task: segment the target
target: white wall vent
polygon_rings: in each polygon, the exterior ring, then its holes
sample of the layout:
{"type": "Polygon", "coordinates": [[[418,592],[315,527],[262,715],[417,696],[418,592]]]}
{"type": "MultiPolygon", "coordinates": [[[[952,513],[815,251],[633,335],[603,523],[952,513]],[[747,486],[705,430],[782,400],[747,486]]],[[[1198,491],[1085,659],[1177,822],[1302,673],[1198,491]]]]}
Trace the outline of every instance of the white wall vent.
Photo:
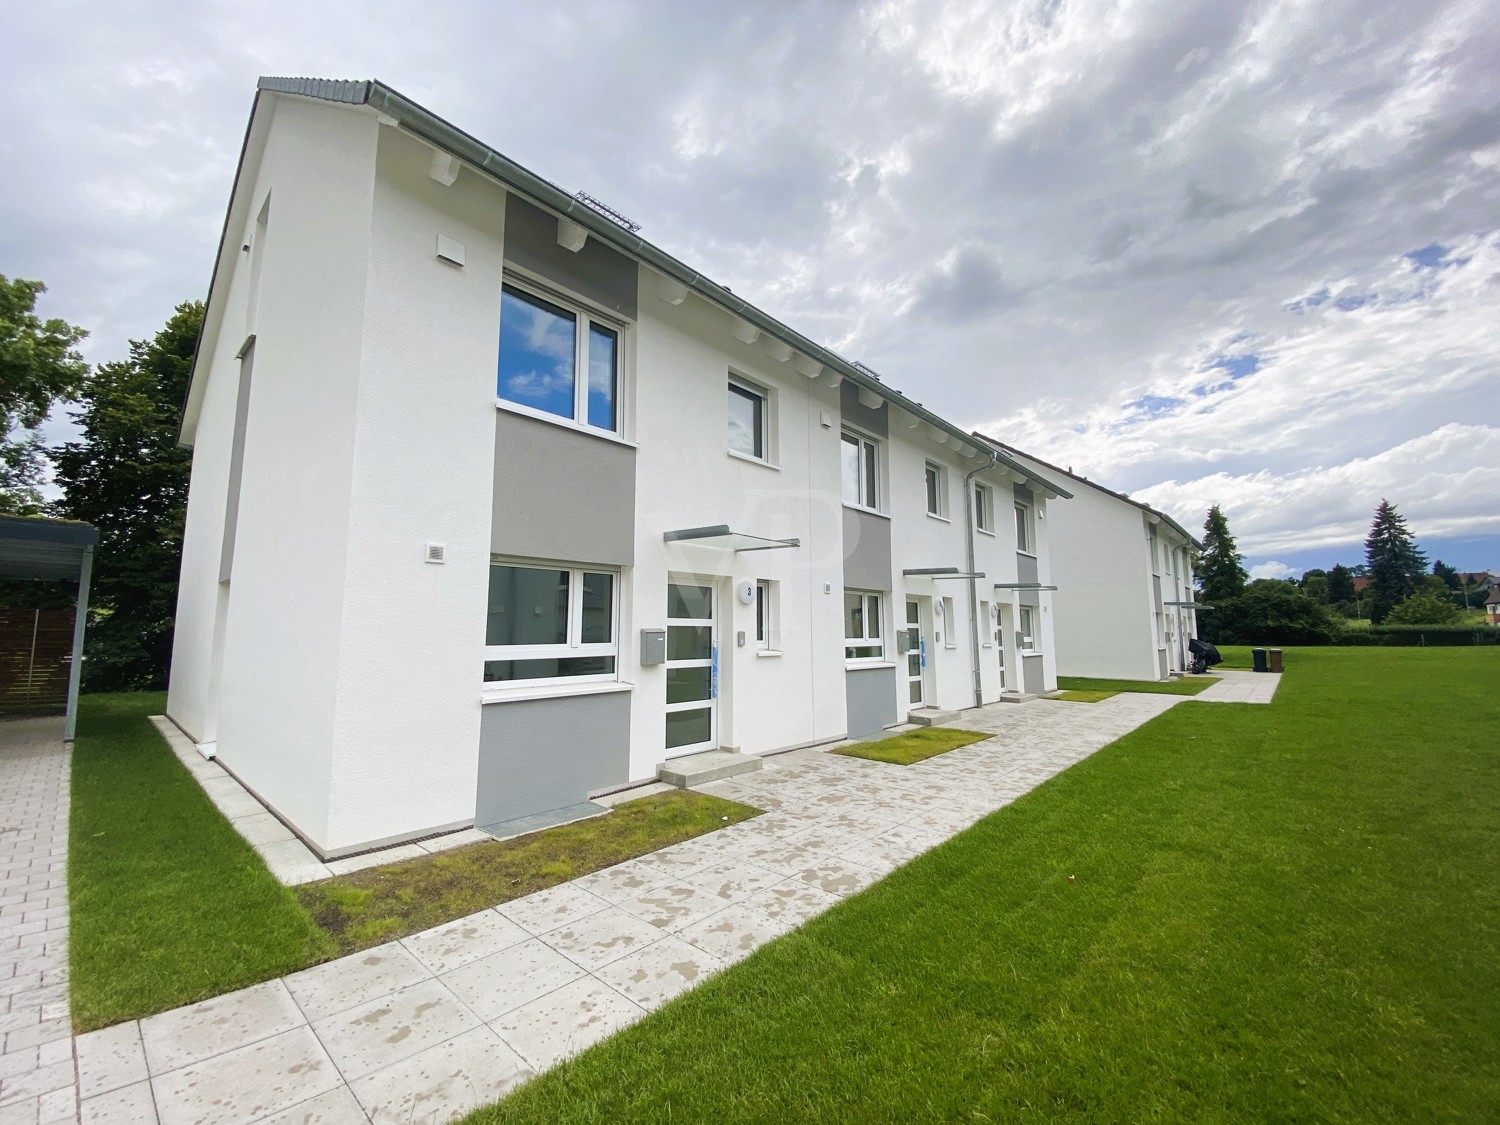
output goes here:
{"type": "Polygon", "coordinates": [[[445,557],[446,549],[445,544],[432,542],[427,542],[425,549],[425,562],[433,564],[441,564],[445,563],[445,557]]]}

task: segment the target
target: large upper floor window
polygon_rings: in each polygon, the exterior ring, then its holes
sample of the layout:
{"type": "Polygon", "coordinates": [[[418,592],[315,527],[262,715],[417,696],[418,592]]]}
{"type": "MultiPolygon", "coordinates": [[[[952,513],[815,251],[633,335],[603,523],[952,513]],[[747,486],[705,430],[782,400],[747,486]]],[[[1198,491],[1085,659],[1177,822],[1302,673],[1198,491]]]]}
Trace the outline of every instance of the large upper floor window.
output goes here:
{"type": "Polygon", "coordinates": [[[1017,503],[1015,507],[1016,537],[1018,551],[1024,553],[1031,554],[1035,553],[1031,520],[1031,510],[1028,505],[1017,503]]]}
{"type": "Polygon", "coordinates": [[[528,681],[573,680],[582,677],[606,679],[615,677],[618,649],[616,633],[618,576],[614,572],[555,566],[493,562],[490,569],[484,681],[528,681]]]}
{"type": "Polygon", "coordinates": [[[497,395],[506,402],[594,429],[617,432],[620,426],[619,407],[621,384],[621,328],[595,318],[580,308],[569,307],[508,282],[502,289],[497,395]]]}
{"type": "Polygon", "coordinates": [[[882,660],[884,656],[881,622],[881,594],[846,590],[844,597],[845,636],[846,660],[882,660]]]}
{"type": "Polygon", "coordinates": [[[843,431],[841,444],[843,497],[845,503],[874,510],[879,509],[878,480],[878,443],[872,439],[849,431],[843,431]]]}

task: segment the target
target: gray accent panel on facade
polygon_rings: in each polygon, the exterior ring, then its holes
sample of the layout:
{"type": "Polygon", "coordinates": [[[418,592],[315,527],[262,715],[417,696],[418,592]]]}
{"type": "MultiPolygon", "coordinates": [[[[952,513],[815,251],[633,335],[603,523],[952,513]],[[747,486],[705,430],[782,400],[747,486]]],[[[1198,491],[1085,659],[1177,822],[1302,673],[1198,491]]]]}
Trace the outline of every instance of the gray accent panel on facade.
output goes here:
{"type": "Polygon", "coordinates": [[[633,320],[637,317],[639,271],[636,263],[592,238],[577,252],[566,249],[557,242],[558,222],[556,217],[513,195],[508,195],[506,205],[504,253],[506,260],[614,311],[626,319],[633,320]]]}
{"type": "Polygon", "coordinates": [[[505,556],[621,566],[632,564],[635,534],[636,449],[565,427],[497,409],[491,551],[505,556]]]}
{"type": "Polygon", "coordinates": [[[892,564],[891,521],[876,515],[845,507],[843,513],[844,582],[845,588],[889,592],[892,587],[892,564]]]}
{"type": "Polygon", "coordinates": [[[1015,501],[1029,505],[1035,505],[1035,494],[1030,488],[1016,483],[1013,487],[1014,497],[1015,501]]]}
{"type": "Polygon", "coordinates": [[[1018,581],[1022,583],[1035,583],[1039,581],[1039,568],[1038,559],[1034,556],[1018,552],[1016,557],[1017,563],[1018,581]]]}
{"type": "Polygon", "coordinates": [[[850,739],[876,733],[896,724],[898,720],[896,698],[896,669],[892,668],[846,669],[847,734],[850,739]]]}
{"type": "Polygon", "coordinates": [[[600,694],[488,704],[482,707],[475,824],[486,825],[540,813],[585,801],[588,793],[629,782],[630,692],[600,694]]]}
{"type": "Polygon", "coordinates": [[[883,400],[878,407],[872,409],[864,406],[859,402],[858,388],[846,380],[840,386],[840,403],[842,419],[875,436],[888,437],[888,404],[883,400]]]}
{"type": "Polygon", "coordinates": [[[1035,695],[1045,694],[1045,675],[1044,660],[1041,655],[1022,657],[1023,689],[1025,693],[1035,695]]]}

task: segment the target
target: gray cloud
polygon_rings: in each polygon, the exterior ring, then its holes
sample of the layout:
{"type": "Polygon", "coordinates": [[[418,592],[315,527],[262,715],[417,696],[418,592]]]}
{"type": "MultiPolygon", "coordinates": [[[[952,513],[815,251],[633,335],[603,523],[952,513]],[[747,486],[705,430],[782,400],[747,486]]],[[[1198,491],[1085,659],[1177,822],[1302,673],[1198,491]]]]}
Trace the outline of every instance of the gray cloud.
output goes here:
{"type": "MultiPolygon", "coordinates": [[[[13,5],[0,12],[0,39],[10,46],[0,89],[16,109],[0,127],[0,271],[48,281],[47,311],[89,326],[91,359],[114,358],[160,325],[178,300],[203,294],[257,73],[379,77],[565,187],[587,190],[645,224],[644,234],[804,331],[866,361],[932,407],[1131,490],[1232,478],[1249,523],[1277,517],[1251,493],[1319,467],[1348,465],[1346,513],[1282,509],[1277,549],[1366,521],[1359,485],[1389,451],[1435,449],[1476,471],[1479,447],[1443,427],[1471,423],[1475,388],[1500,381],[1492,329],[1492,236],[1500,226],[1500,18],[1484,0],[1294,3],[1289,0],[1160,0],[1153,4],[891,0],[880,4],[772,3],[749,11],[688,2],[477,4],[105,3],[89,0],[62,9],[13,5]],[[1210,363],[1237,339],[1253,341],[1261,369],[1220,391],[1200,395],[1210,363]],[[1475,261],[1414,283],[1404,254],[1432,243],[1463,248],[1475,261]]],[[[1438,482],[1416,473],[1397,502],[1411,513],[1446,503],[1438,482]]],[[[1500,506],[1462,516],[1500,536],[1500,506]]]]}

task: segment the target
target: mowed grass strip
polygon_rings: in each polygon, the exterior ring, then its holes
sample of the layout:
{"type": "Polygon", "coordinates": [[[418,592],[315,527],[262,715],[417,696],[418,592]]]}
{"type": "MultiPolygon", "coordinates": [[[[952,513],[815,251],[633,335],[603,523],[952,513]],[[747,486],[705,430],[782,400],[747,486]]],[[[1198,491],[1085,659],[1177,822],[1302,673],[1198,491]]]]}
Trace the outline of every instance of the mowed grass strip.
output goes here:
{"type": "Polygon", "coordinates": [[[1204,691],[1216,681],[1210,676],[1195,677],[1164,681],[1141,681],[1118,679],[1058,676],[1058,689],[1068,691],[1085,691],[1119,693],[1130,692],[1192,696],[1204,691]]]}
{"type": "Polygon", "coordinates": [[[1044,698],[1069,702],[1096,703],[1111,698],[1120,693],[1116,691],[1102,690],[1062,690],[1044,698]]]}
{"type": "Polygon", "coordinates": [[[70,929],[70,986],[74,1029],[81,1032],[176,1007],[272,978],[332,956],[336,946],[210,801],[147,720],[165,706],[161,694],[84,695],[73,752],[69,855],[70,929]]]}
{"type": "Polygon", "coordinates": [[[781,1121],[1500,1120],[1500,767],[1500,650],[1474,649],[1301,649],[1273,704],[1175,708],[618,1035],[467,1119],[471,1122],[781,1121]]]}
{"type": "Polygon", "coordinates": [[[706,794],[685,790],[642,798],[621,804],[609,814],[502,842],[482,843],[301,886],[295,892],[319,925],[333,937],[342,953],[353,952],[437,925],[760,815],[760,810],[706,794]]]}
{"type": "Polygon", "coordinates": [[[911,731],[880,740],[854,743],[834,750],[837,754],[897,765],[909,765],[994,736],[990,733],[976,732],[943,728],[925,728],[911,731]]]}

